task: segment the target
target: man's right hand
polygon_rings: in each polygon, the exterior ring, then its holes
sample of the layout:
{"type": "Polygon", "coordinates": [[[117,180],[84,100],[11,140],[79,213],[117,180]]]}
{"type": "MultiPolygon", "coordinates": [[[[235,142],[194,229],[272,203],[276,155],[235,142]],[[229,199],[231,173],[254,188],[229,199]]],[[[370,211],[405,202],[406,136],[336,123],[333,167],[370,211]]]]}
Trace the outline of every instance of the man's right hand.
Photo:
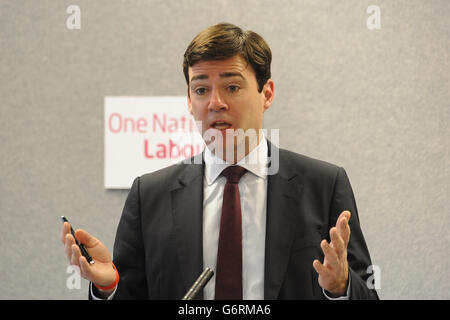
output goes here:
{"type": "MultiPolygon", "coordinates": [[[[82,277],[101,287],[109,286],[115,282],[116,278],[116,272],[113,267],[111,256],[106,246],[100,241],[82,229],[77,229],[75,232],[75,236],[79,243],[83,244],[90,254],[94,261],[94,264],[89,264],[85,257],[81,255],[81,251],[70,231],[70,225],[68,222],[64,222],[61,233],[61,240],[64,245],[65,252],[70,264],[78,266],[82,277]]],[[[105,295],[108,295],[114,291],[114,288],[106,291],[96,288],[105,295]]]]}

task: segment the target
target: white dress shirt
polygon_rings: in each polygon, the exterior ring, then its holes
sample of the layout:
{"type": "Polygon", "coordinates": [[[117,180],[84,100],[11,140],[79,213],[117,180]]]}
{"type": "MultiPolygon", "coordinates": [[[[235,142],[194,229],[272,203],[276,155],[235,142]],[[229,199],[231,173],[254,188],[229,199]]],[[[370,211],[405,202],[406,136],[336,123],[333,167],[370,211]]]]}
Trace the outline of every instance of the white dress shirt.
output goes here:
{"type": "MultiPolygon", "coordinates": [[[[243,299],[264,299],[264,273],[266,218],[267,180],[267,166],[268,150],[267,141],[264,136],[258,146],[236,164],[249,170],[241,178],[238,185],[240,194],[242,221],[242,255],[243,299]]],[[[217,255],[224,187],[227,179],[221,175],[222,171],[232,164],[228,163],[212,154],[209,149],[205,148],[204,158],[205,164],[203,210],[203,260],[204,266],[216,270],[217,255]]],[[[213,276],[204,289],[204,299],[214,299],[215,293],[215,276],[213,276]]]]}

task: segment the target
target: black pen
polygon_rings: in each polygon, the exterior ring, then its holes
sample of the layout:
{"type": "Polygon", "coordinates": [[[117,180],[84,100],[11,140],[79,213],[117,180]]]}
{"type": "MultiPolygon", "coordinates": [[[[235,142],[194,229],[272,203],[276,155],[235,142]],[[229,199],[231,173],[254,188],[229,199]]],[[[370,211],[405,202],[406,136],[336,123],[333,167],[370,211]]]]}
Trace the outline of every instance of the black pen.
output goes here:
{"type": "Polygon", "coordinates": [[[71,233],[74,238],[76,243],[79,247],[82,254],[87,260],[89,264],[94,264],[94,261],[83,244],[79,243],[77,239],[75,237],[75,233],[73,228],[72,227],[72,226],[68,220],[65,216],[61,216],[62,223],[67,222],[70,224],[70,229],[71,233]]]}

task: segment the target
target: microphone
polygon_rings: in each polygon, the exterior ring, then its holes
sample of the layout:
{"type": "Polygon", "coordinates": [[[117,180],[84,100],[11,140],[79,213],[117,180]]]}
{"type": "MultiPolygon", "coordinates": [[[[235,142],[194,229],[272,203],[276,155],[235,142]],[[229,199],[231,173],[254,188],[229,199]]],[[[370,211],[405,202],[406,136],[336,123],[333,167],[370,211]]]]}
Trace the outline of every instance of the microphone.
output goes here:
{"type": "Polygon", "coordinates": [[[193,300],[198,294],[206,285],[215,273],[209,268],[206,268],[198,278],[186,294],[182,299],[183,300],[193,300]]]}

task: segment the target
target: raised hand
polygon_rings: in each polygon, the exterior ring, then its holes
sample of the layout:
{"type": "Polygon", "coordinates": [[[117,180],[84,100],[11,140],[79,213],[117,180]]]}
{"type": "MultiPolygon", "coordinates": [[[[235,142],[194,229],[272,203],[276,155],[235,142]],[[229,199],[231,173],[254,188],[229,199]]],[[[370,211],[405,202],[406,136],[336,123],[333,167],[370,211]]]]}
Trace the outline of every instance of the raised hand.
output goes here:
{"type": "MultiPolygon", "coordinates": [[[[75,232],[75,236],[79,243],[84,245],[95,262],[94,264],[89,264],[85,257],[81,255],[81,251],[70,231],[70,225],[68,222],[64,222],[61,232],[61,241],[64,245],[65,252],[70,264],[78,266],[82,277],[90,281],[98,286],[105,287],[114,283],[116,279],[116,272],[113,266],[111,256],[106,246],[96,238],[92,236],[87,232],[81,229],[77,229],[75,232]]],[[[113,292],[114,288],[110,290],[105,290],[107,291],[113,292]]]]}
{"type": "Polygon", "coordinates": [[[336,226],[330,229],[330,236],[331,242],[329,243],[323,239],[320,245],[325,257],[323,264],[317,259],[313,261],[313,267],[319,275],[319,285],[333,296],[342,296],[346,294],[349,276],[347,256],[347,248],[350,237],[350,228],[348,222],[351,215],[349,211],[343,211],[337,219],[336,226]]]}

